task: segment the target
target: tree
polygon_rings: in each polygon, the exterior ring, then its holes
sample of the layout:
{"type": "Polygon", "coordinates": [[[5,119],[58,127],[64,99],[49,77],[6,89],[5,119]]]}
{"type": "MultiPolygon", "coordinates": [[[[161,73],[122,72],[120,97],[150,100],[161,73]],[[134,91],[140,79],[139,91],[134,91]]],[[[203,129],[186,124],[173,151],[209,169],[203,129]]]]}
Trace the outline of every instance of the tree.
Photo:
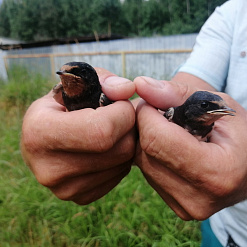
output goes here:
{"type": "Polygon", "coordinates": [[[16,35],[15,36],[23,40],[33,40],[37,32],[39,32],[38,25],[39,21],[38,8],[38,2],[34,0],[21,0],[23,1],[18,1],[18,3],[16,7],[17,9],[17,14],[14,19],[15,20],[16,32],[15,30],[16,35]]]}
{"type": "Polygon", "coordinates": [[[132,35],[140,35],[141,29],[141,24],[143,16],[143,0],[125,0],[123,4],[123,6],[124,16],[127,21],[128,30],[127,35],[127,36],[132,35]]]}
{"type": "Polygon", "coordinates": [[[150,1],[145,1],[143,2],[143,6],[142,17],[140,25],[140,34],[143,36],[148,36],[156,34],[161,34],[162,32],[163,26],[168,23],[170,23],[169,12],[169,11],[166,4],[164,7],[164,3],[161,2],[156,0],[148,0],[150,1]]]}
{"type": "Polygon", "coordinates": [[[92,26],[93,30],[97,31],[97,33],[107,33],[109,36],[112,32],[115,33],[121,33],[121,22],[123,21],[122,14],[121,4],[119,0],[103,0],[105,1],[99,0],[94,0],[92,6],[92,13],[94,17],[94,21],[92,22],[92,26]]]}
{"type": "Polygon", "coordinates": [[[4,4],[3,2],[0,8],[0,35],[1,35],[5,37],[9,37],[11,36],[11,32],[10,21],[7,14],[6,15],[7,11],[7,5],[5,1],[4,4]]]}
{"type": "Polygon", "coordinates": [[[92,35],[94,31],[99,34],[119,34],[127,36],[149,36],[155,34],[163,35],[185,33],[198,32],[205,21],[214,10],[216,6],[220,5],[227,0],[126,0],[122,1],[118,0],[24,0],[4,0],[0,7],[0,35],[8,37],[22,39],[27,41],[40,40],[63,37],[71,37],[92,35]]]}
{"type": "Polygon", "coordinates": [[[39,40],[39,39],[43,40],[46,39],[57,38],[58,36],[58,26],[60,21],[59,16],[59,11],[61,7],[61,1],[59,0],[51,0],[47,1],[35,0],[38,7],[38,8],[35,12],[35,13],[39,18],[36,28],[38,32],[37,31],[34,37],[33,36],[34,40],[39,40]]]}

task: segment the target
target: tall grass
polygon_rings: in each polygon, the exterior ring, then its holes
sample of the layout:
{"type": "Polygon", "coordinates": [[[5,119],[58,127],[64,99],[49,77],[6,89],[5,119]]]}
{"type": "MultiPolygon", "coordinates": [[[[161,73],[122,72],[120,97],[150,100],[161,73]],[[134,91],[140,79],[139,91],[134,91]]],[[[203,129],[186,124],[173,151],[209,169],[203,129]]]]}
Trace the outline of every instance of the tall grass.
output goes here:
{"type": "Polygon", "coordinates": [[[33,101],[43,95],[51,89],[51,83],[44,77],[40,74],[36,74],[32,71],[29,71],[25,68],[14,66],[8,74],[9,79],[8,82],[0,81],[0,87],[1,91],[0,95],[1,105],[8,109],[12,109],[12,108],[16,107],[23,110],[33,101]]]}
{"type": "Polygon", "coordinates": [[[35,247],[39,246],[50,247],[74,247],[78,246],[122,247],[140,246],[144,247],[183,246],[192,247],[199,246],[200,236],[199,223],[195,221],[185,222],[178,218],[165,204],[146,182],[138,168],[134,167],[131,172],[116,188],[103,198],[87,206],[79,206],[71,202],[60,201],[47,189],[37,183],[34,177],[22,160],[19,145],[22,117],[26,108],[31,102],[49,90],[52,85],[48,80],[39,75],[30,75],[24,70],[15,68],[10,74],[10,79],[9,83],[0,82],[0,120],[0,238],[0,247],[35,247]]]}

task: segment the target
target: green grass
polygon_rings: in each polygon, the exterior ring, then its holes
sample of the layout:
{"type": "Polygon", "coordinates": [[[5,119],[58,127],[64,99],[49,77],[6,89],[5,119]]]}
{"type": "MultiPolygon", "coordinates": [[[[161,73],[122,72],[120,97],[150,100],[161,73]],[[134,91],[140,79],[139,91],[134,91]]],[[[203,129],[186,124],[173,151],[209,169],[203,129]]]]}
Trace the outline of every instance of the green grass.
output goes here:
{"type": "Polygon", "coordinates": [[[0,214],[0,247],[35,247],[39,246],[50,247],[72,247],[76,246],[99,247],[129,247],[134,246],[151,247],[171,247],[175,246],[188,247],[194,247],[199,246],[201,236],[199,227],[200,223],[195,221],[185,222],[178,218],[166,205],[147,183],[137,167],[133,167],[130,173],[116,188],[103,198],[87,206],[79,206],[71,202],[65,202],[58,199],[46,188],[38,184],[34,177],[22,160],[19,148],[19,142],[21,130],[21,123],[24,112],[29,103],[52,86],[51,82],[46,84],[46,80],[38,75],[29,76],[22,71],[25,75],[25,79],[17,70],[18,77],[13,76],[8,84],[0,83],[1,94],[0,99],[0,214]],[[27,94],[23,98],[22,94],[27,94]]]}

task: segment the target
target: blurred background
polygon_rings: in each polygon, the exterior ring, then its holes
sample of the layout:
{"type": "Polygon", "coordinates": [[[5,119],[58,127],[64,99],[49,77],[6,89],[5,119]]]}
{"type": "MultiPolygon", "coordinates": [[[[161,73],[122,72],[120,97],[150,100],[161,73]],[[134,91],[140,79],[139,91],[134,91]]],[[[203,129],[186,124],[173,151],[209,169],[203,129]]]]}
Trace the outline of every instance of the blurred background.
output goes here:
{"type": "Polygon", "coordinates": [[[38,184],[33,176],[22,160],[19,144],[22,120],[28,106],[36,99],[47,93],[59,81],[55,73],[64,63],[72,61],[84,61],[96,67],[102,67],[118,75],[132,79],[141,74],[159,79],[170,79],[172,74],[189,56],[200,28],[217,6],[224,4],[224,0],[61,0],[0,0],[0,169],[0,247],[19,246],[63,246],[127,246],[200,246],[200,222],[195,221],[185,222],[177,217],[148,185],[137,167],[133,167],[131,172],[116,188],[103,198],[87,206],[78,206],[71,202],[60,201],[47,189],[38,184]]]}

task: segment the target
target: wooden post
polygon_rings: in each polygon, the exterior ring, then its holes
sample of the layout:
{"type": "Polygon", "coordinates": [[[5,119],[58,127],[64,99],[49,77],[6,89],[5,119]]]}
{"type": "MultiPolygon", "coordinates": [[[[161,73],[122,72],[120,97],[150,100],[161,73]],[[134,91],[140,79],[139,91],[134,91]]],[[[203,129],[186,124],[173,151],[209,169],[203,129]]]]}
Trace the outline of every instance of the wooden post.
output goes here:
{"type": "Polygon", "coordinates": [[[51,72],[52,76],[51,74],[53,80],[56,80],[56,74],[54,73],[56,73],[55,69],[55,65],[54,56],[53,54],[50,54],[50,62],[51,72]]]}
{"type": "Polygon", "coordinates": [[[126,77],[126,55],[124,51],[121,52],[122,64],[122,76],[125,77],[126,77]]]}
{"type": "Polygon", "coordinates": [[[8,78],[8,59],[5,55],[5,57],[3,57],[4,61],[4,63],[6,74],[6,78],[5,78],[7,82],[8,78]]]}
{"type": "Polygon", "coordinates": [[[7,57],[4,57],[4,63],[6,71],[7,73],[8,67],[7,57]]]}

